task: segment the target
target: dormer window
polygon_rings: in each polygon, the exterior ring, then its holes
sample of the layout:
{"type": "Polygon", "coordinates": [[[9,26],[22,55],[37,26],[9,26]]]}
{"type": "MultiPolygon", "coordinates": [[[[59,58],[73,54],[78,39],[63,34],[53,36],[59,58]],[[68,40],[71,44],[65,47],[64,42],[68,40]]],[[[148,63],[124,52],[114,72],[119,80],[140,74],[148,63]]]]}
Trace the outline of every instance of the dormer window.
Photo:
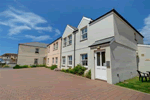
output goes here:
{"type": "Polygon", "coordinates": [[[87,39],[87,27],[86,27],[82,29],[81,30],[81,40],[83,40],[87,39]]]}

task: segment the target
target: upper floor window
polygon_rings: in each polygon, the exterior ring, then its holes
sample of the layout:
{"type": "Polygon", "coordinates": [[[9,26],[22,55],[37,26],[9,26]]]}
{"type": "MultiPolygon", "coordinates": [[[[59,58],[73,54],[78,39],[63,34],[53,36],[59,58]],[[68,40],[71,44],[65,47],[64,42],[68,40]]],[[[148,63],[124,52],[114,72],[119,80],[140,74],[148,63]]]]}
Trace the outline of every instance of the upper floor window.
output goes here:
{"type": "Polygon", "coordinates": [[[58,41],[55,45],[55,50],[59,49],[58,48],[58,41]]]}
{"type": "Polygon", "coordinates": [[[39,53],[39,48],[36,48],[35,51],[35,53],[39,53]]]}
{"type": "Polygon", "coordinates": [[[64,42],[64,48],[66,46],[67,38],[64,38],[63,44],[64,42]]]}
{"type": "Polygon", "coordinates": [[[69,43],[67,44],[71,45],[72,43],[72,35],[68,36],[68,41],[69,43]]]}
{"type": "Polygon", "coordinates": [[[48,48],[48,54],[50,51],[50,45],[48,48]]]}
{"type": "Polygon", "coordinates": [[[55,50],[55,42],[53,45],[53,50],[55,50]]]}
{"type": "Polygon", "coordinates": [[[135,41],[137,41],[136,37],[136,33],[134,33],[134,37],[135,41]]]}
{"type": "Polygon", "coordinates": [[[81,57],[81,62],[83,66],[88,66],[88,55],[86,54],[82,54],[81,57]]]}
{"type": "Polygon", "coordinates": [[[62,63],[65,64],[65,57],[62,57],[62,63]]]}
{"type": "Polygon", "coordinates": [[[86,27],[82,29],[81,30],[81,40],[83,40],[87,39],[87,27],[86,27]]]}
{"type": "Polygon", "coordinates": [[[68,56],[68,65],[72,65],[72,56],[68,56]]]}

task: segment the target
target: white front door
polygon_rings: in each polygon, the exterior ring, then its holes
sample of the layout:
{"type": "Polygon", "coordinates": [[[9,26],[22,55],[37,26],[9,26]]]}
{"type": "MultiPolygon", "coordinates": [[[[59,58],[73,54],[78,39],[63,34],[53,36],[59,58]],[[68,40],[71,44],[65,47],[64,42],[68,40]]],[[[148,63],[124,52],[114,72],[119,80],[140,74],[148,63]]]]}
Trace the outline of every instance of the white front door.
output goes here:
{"type": "Polygon", "coordinates": [[[105,51],[101,51],[103,52],[96,52],[95,55],[95,78],[98,79],[107,80],[107,70],[106,65],[105,61],[106,63],[105,58],[105,51]]]}

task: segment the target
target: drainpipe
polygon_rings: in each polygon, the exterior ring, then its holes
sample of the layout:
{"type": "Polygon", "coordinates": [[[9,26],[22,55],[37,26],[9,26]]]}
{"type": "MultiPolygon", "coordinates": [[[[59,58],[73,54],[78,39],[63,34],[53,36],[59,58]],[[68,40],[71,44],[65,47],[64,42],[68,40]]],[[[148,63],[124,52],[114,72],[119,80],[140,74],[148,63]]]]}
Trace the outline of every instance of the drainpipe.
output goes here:
{"type": "Polygon", "coordinates": [[[61,62],[62,54],[62,39],[61,37],[61,41],[60,50],[60,70],[61,68],[61,64],[62,60],[61,62]]]}
{"type": "Polygon", "coordinates": [[[75,55],[76,43],[76,33],[74,33],[74,68],[75,66],[75,55]]]}

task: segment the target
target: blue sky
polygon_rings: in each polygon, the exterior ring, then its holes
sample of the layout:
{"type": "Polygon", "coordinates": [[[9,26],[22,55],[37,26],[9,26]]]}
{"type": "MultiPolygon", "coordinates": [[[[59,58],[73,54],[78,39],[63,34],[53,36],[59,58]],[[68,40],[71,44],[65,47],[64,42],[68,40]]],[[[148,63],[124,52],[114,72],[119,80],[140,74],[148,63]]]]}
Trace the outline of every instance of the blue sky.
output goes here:
{"type": "Polygon", "coordinates": [[[147,44],[149,43],[150,45],[150,8],[149,3],[150,5],[150,0],[8,0],[3,0],[0,4],[0,42],[0,55],[4,54],[5,53],[17,53],[18,49],[18,44],[21,43],[32,42],[34,41],[46,43],[50,43],[54,40],[62,35],[65,28],[67,24],[77,27],[82,17],[85,16],[94,19],[104,14],[114,8],[132,25],[140,32],[145,36],[144,42],[147,44]]]}

